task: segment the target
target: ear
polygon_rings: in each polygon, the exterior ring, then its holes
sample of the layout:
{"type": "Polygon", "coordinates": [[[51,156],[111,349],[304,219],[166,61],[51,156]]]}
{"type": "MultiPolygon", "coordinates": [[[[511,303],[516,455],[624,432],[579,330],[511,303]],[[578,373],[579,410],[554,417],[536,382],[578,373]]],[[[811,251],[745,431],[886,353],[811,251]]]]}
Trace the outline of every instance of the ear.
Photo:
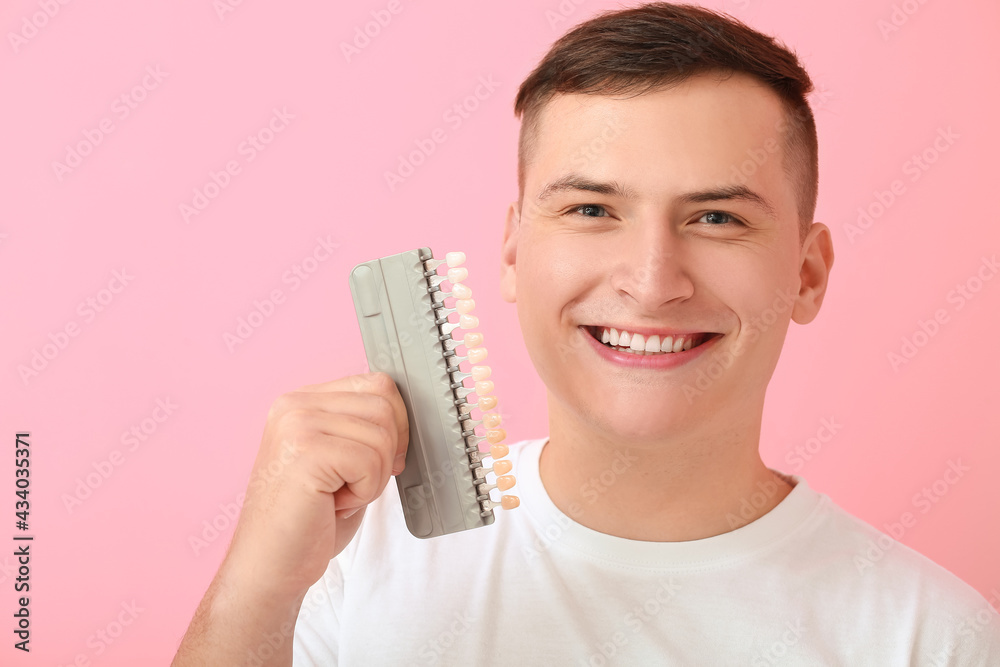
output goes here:
{"type": "Polygon", "coordinates": [[[517,202],[513,202],[509,206],[505,222],[501,254],[501,279],[500,283],[502,299],[509,303],[514,303],[516,299],[516,256],[520,218],[517,202]]]}
{"type": "Polygon", "coordinates": [[[821,223],[814,223],[803,243],[802,258],[800,269],[800,288],[791,316],[796,323],[807,324],[815,318],[819,311],[828,285],[829,275],[834,262],[832,235],[827,226],[821,223]]]}

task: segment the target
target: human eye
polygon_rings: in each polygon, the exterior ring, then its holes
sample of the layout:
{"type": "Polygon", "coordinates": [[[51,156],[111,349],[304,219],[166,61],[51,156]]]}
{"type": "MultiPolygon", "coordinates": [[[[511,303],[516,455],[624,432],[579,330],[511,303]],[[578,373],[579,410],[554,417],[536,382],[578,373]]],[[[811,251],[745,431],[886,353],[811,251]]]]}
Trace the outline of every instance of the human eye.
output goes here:
{"type": "Polygon", "coordinates": [[[710,226],[724,227],[729,226],[743,226],[743,223],[739,219],[732,215],[721,211],[708,211],[699,218],[699,222],[710,217],[716,221],[714,222],[705,221],[710,226]]]}
{"type": "Polygon", "coordinates": [[[588,204],[574,207],[567,212],[572,213],[576,213],[583,217],[608,217],[607,211],[604,207],[599,205],[588,204]]]}

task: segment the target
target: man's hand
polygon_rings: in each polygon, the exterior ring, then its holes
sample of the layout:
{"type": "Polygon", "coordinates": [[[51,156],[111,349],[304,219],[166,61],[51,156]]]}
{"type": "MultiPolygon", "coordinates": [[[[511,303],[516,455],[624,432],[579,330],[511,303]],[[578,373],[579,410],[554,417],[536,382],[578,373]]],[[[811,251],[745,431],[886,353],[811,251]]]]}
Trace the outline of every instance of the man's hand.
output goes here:
{"type": "Polygon", "coordinates": [[[274,586],[282,592],[303,592],[324,573],[330,559],[341,552],[357,531],[363,514],[361,510],[380,495],[392,475],[402,471],[409,436],[408,419],[398,389],[386,373],[351,376],[323,384],[306,386],[278,398],[271,407],[245,501],[227,560],[237,567],[245,566],[250,571],[275,573],[274,586]]]}
{"type": "MultiPolygon", "coordinates": [[[[321,577],[331,559],[343,550],[356,533],[367,505],[379,496],[392,476],[402,471],[409,437],[408,417],[399,391],[387,373],[353,375],[327,383],[307,386],[279,397],[271,407],[239,521],[226,558],[200,606],[175,658],[174,665],[233,664],[253,649],[261,636],[293,621],[307,589],[321,577]]],[[[291,637],[267,664],[291,664],[291,637]]]]}

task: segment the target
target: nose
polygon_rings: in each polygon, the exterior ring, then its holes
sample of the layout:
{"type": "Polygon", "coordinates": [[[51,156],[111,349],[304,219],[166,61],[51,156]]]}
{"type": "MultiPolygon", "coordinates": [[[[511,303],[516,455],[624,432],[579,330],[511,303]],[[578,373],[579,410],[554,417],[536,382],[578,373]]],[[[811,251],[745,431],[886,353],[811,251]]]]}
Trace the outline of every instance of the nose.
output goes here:
{"type": "Polygon", "coordinates": [[[661,220],[650,220],[633,225],[629,232],[621,235],[621,245],[608,251],[614,252],[617,259],[612,275],[612,286],[618,294],[631,298],[642,311],[654,313],[670,302],[685,300],[693,295],[694,285],[689,274],[689,268],[684,248],[669,224],[661,220]]]}

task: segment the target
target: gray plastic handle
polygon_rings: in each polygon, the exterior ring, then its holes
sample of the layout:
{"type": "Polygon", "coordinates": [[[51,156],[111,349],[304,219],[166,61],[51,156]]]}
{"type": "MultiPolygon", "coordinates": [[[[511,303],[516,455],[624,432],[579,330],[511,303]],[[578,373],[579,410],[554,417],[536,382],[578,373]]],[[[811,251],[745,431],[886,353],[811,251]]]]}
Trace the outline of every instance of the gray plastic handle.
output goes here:
{"type": "Polygon", "coordinates": [[[492,509],[485,509],[478,499],[473,469],[482,466],[478,450],[469,453],[470,446],[464,437],[458,398],[452,386],[455,381],[449,371],[442,342],[451,338],[439,329],[425,262],[433,258],[431,248],[425,247],[357,264],[350,273],[350,286],[370,371],[385,371],[396,383],[408,413],[410,435],[405,469],[396,479],[406,524],[410,532],[418,538],[428,538],[492,524],[495,519],[492,509]]]}

